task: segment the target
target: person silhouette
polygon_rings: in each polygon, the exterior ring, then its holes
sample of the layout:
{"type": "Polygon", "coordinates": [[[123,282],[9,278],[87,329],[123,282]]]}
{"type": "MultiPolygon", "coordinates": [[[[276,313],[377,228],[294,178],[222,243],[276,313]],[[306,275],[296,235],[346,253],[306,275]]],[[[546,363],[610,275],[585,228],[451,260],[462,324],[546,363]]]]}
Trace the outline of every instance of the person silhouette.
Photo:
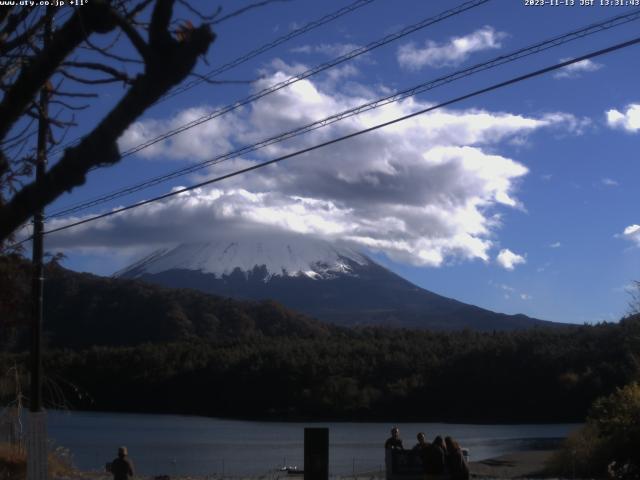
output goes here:
{"type": "Polygon", "coordinates": [[[400,435],[399,428],[394,426],[391,430],[391,437],[385,441],[385,449],[397,450],[404,450],[402,439],[401,440],[400,435]]]}
{"type": "Polygon", "coordinates": [[[132,461],[129,459],[127,447],[122,446],[118,448],[118,454],[117,458],[113,460],[110,466],[110,470],[113,475],[114,480],[127,480],[131,479],[134,475],[134,469],[132,461]]]}
{"type": "Polygon", "coordinates": [[[423,450],[429,447],[430,443],[426,442],[425,435],[423,432],[419,432],[416,437],[418,442],[413,448],[413,450],[423,450]]]}
{"type": "Polygon", "coordinates": [[[446,451],[446,459],[447,469],[452,480],[469,480],[470,473],[465,459],[461,449],[456,441],[449,436],[445,437],[446,451]]]}

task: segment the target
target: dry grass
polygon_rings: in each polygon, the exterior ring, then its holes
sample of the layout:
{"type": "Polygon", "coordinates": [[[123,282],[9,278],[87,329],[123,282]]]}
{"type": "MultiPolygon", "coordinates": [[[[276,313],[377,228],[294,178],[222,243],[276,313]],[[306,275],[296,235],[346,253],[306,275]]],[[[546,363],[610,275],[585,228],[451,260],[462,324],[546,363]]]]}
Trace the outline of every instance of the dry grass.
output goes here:
{"type": "MultiPolygon", "coordinates": [[[[13,445],[6,443],[0,443],[0,480],[22,480],[26,479],[26,470],[27,458],[26,449],[18,445],[13,445]]],[[[48,469],[50,478],[63,477],[67,477],[73,474],[74,470],[69,453],[60,447],[48,453],[48,469]]]]}
{"type": "Polygon", "coordinates": [[[10,480],[26,478],[26,454],[24,450],[19,448],[19,446],[14,446],[7,443],[2,443],[0,446],[0,480],[10,480]]]}
{"type": "Polygon", "coordinates": [[[589,478],[606,476],[606,467],[612,457],[607,444],[598,434],[597,430],[590,425],[586,425],[581,429],[573,433],[566,439],[547,464],[548,471],[555,475],[566,478],[589,478]]]}

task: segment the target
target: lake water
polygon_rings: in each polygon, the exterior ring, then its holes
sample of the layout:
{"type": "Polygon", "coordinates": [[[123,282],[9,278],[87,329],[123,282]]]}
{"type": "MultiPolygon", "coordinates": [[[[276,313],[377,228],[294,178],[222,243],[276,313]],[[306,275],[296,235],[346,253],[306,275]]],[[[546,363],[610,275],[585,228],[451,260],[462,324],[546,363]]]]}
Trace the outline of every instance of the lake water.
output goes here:
{"type": "MultiPolygon", "coordinates": [[[[285,465],[303,466],[303,440],[305,427],[328,427],[330,447],[330,475],[347,475],[382,469],[384,462],[383,443],[388,436],[391,424],[334,422],[322,423],[293,423],[244,421],[188,416],[50,411],[48,415],[49,438],[57,445],[66,447],[71,451],[76,465],[84,470],[102,470],[106,462],[114,458],[118,446],[126,445],[140,475],[261,475],[285,465]]],[[[406,448],[414,446],[416,432],[424,431],[430,441],[437,435],[450,435],[470,451],[471,462],[542,445],[550,440],[564,437],[580,425],[573,424],[525,425],[485,425],[402,423],[399,426],[406,448]]]]}

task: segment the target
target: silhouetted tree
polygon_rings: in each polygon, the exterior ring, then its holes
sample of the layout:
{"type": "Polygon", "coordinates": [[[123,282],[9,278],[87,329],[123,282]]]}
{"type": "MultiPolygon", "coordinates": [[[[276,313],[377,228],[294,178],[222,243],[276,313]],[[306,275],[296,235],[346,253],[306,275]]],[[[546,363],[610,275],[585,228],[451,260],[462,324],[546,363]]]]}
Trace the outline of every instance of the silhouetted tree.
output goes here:
{"type": "Polygon", "coordinates": [[[629,315],[633,315],[640,314],[640,281],[633,281],[630,289],[628,290],[630,298],[629,301],[629,312],[628,310],[629,315]]]}
{"type": "MultiPolygon", "coordinates": [[[[213,18],[200,15],[203,24],[195,28],[189,21],[177,26],[173,19],[174,7],[177,1],[194,14],[199,14],[183,0],[92,0],[81,6],[60,8],[46,7],[0,6],[0,183],[0,245],[38,209],[42,208],[63,193],[83,184],[89,170],[119,162],[120,155],[116,142],[129,125],[156,101],[190,74],[200,56],[205,54],[215,37],[208,22],[213,18]],[[40,114],[35,98],[43,88],[53,104],[67,111],[85,107],[71,104],[71,100],[96,98],[98,85],[120,82],[125,90],[123,96],[103,117],[98,119],[78,143],[64,150],[60,158],[37,183],[31,179],[33,160],[33,125],[40,114]],[[121,36],[127,39],[135,53],[130,57],[121,55],[114,47],[121,36]],[[110,43],[100,46],[96,45],[96,37],[103,35],[110,43]],[[53,25],[49,41],[43,42],[50,21],[53,25]],[[132,75],[120,68],[124,63],[136,72],[132,75]],[[70,84],[86,86],[77,91],[64,86],[70,84]],[[66,19],[64,12],[72,12],[66,19]]],[[[48,144],[52,146],[60,142],[55,131],[63,132],[74,124],[72,117],[65,119],[51,117],[49,121],[48,144]]]]}

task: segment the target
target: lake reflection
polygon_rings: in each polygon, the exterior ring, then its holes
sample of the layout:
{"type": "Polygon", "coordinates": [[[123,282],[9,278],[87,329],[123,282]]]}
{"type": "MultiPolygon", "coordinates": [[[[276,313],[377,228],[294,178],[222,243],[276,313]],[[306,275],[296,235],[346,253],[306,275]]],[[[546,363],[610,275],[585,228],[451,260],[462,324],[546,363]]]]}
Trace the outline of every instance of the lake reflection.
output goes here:
{"type": "MultiPolygon", "coordinates": [[[[303,440],[305,427],[328,427],[330,446],[330,475],[344,475],[382,469],[384,461],[383,445],[391,427],[390,423],[349,423],[345,422],[293,423],[245,421],[188,416],[49,411],[49,436],[56,444],[70,449],[79,468],[87,470],[102,470],[106,462],[114,459],[118,445],[126,445],[140,475],[146,475],[215,475],[260,475],[284,465],[303,467],[303,440]]],[[[437,435],[450,435],[471,451],[471,460],[475,461],[517,451],[544,446],[546,440],[562,438],[579,426],[574,424],[518,425],[484,425],[401,423],[399,425],[406,449],[414,446],[416,432],[424,431],[429,441],[437,435]]]]}

